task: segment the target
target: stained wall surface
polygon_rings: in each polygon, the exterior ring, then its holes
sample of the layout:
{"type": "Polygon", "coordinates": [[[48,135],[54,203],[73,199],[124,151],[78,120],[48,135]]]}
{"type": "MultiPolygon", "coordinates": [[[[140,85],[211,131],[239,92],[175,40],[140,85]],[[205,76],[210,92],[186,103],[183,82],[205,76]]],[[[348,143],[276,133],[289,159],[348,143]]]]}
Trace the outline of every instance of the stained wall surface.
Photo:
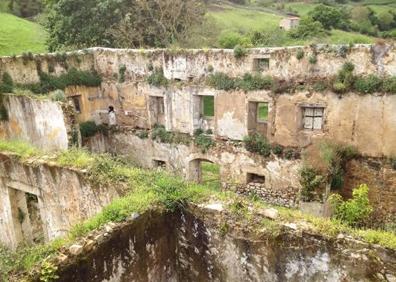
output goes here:
{"type": "Polygon", "coordinates": [[[13,197],[9,194],[13,191],[17,191],[34,195],[38,198],[38,204],[45,240],[51,240],[68,232],[73,225],[93,216],[99,212],[101,208],[110,203],[110,201],[119,195],[121,191],[117,191],[117,187],[93,187],[84,177],[81,172],[42,163],[29,165],[23,164],[11,156],[2,154],[0,156],[0,242],[11,248],[15,248],[20,242],[20,237],[16,233],[20,225],[30,216],[25,212],[23,217],[20,212],[13,215],[12,208],[16,203],[19,208],[20,204],[13,202],[13,197]]]}

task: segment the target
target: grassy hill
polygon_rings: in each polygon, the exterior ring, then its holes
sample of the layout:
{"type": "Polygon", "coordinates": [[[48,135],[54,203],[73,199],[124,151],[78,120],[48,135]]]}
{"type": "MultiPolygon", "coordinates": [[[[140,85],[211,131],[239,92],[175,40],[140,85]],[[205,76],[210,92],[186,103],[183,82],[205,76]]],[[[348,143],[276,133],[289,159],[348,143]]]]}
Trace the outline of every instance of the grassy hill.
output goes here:
{"type": "Polygon", "coordinates": [[[4,13],[0,13],[0,56],[11,55],[15,55],[20,54],[24,52],[30,52],[37,53],[46,51],[45,40],[46,42],[46,33],[43,28],[39,25],[35,23],[22,19],[10,14],[4,13]]]}
{"type": "MultiPolygon", "coordinates": [[[[242,35],[254,31],[264,31],[271,32],[270,36],[274,37],[272,41],[270,39],[268,46],[277,46],[282,45],[286,46],[297,45],[305,45],[313,43],[344,44],[355,43],[373,43],[376,38],[358,33],[338,30],[332,30],[329,35],[324,37],[305,40],[292,39],[286,36],[286,34],[278,29],[279,23],[284,16],[286,16],[286,11],[280,11],[271,6],[267,7],[244,6],[240,5],[230,4],[224,1],[212,4],[209,8],[208,16],[214,19],[220,34],[218,36],[220,37],[225,34],[230,33],[238,33],[242,35]]],[[[288,5],[303,16],[316,6],[315,4],[309,4],[296,2],[288,5]]]]}

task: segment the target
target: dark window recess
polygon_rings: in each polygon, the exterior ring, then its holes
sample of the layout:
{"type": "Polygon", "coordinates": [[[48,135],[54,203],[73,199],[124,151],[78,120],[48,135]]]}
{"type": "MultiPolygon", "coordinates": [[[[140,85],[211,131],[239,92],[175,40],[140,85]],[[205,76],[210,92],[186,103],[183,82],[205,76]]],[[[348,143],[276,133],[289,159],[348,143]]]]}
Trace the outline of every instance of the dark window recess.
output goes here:
{"type": "Polygon", "coordinates": [[[166,168],[166,162],[161,160],[153,160],[154,167],[161,168],[166,168]]]}
{"type": "Polygon", "coordinates": [[[81,113],[81,107],[80,100],[80,96],[73,96],[72,98],[75,109],[77,113],[81,113]]]}
{"type": "Polygon", "coordinates": [[[255,59],[254,60],[254,70],[257,71],[265,71],[269,69],[269,58],[257,58],[255,59]]]}
{"type": "Polygon", "coordinates": [[[261,184],[265,183],[265,176],[257,174],[251,173],[247,173],[247,181],[248,185],[250,183],[263,183],[261,184]]]}
{"type": "Polygon", "coordinates": [[[309,130],[322,130],[323,126],[324,108],[322,107],[304,107],[302,108],[303,112],[303,128],[309,130]]]}

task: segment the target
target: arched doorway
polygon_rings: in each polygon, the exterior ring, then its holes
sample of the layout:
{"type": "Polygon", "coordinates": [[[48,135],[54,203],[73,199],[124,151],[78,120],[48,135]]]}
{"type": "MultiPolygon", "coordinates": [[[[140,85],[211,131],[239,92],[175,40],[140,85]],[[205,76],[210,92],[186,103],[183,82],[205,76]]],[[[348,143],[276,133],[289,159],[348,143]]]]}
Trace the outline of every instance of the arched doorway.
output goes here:
{"type": "Polygon", "coordinates": [[[189,163],[189,167],[188,180],[196,182],[202,184],[214,189],[221,189],[220,170],[220,165],[216,164],[213,160],[209,160],[204,158],[198,158],[190,161],[189,163]]]}

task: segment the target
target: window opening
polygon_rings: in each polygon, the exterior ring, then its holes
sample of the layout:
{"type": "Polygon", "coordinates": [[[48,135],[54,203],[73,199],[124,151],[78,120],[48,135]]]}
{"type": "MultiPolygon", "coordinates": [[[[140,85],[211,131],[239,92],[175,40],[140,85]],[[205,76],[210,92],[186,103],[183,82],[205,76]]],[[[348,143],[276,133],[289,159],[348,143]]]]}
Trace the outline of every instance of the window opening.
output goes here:
{"type": "Polygon", "coordinates": [[[324,107],[304,107],[303,110],[303,128],[309,130],[321,130],[323,126],[324,107]]]}

